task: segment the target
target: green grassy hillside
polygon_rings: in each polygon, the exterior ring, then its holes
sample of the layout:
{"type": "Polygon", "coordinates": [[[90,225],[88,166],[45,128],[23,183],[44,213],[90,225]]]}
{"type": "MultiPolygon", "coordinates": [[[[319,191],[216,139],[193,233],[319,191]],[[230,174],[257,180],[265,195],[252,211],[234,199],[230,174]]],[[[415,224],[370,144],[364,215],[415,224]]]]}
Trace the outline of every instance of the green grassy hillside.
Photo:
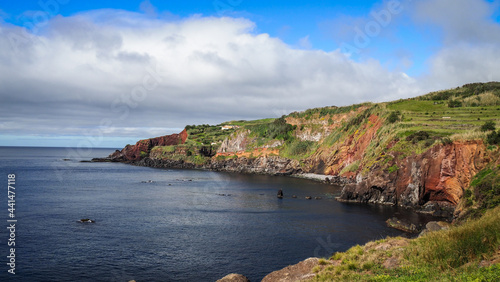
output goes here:
{"type": "Polygon", "coordinates": [[[470,220],[446,230],[431,232],[412,240],[401,238],[389,238],[369,243],[363,246],[356,246],[344,252],[334,254],[329,260],[324,259],[314,270],[317,274],[313,281],[496,281],[500,275],[500,207],[488,211],[480,218],[476,220],[470,220]]]}
{"type": "MultiPolygon", "coordinates": [[[[187,126],[188,139],[182,150],[175,150],[175,158],[191,162],[197,155],[196,164],[208,163],[219,149],[224,140],[234,138],[238,133],[245,132],[248,136],[245,151],[256,157],[260,156],[258,152],[252,152],[259,148],[267,147],[279,140],[281,145],[277,149],[282,157],[299,160],[306,171],[315,165],[312,159],[341,153],[341,146],[353,146],[356,142],[363,143],[361,147],[352,147],[361,153],[351,162],[341,162],[323,173],[335,174],[368,170],[375,164],[384,166],[386,170],[395,170],[397,163],[391,159],[396,155],[402,158],[412,154],[421,153],[437,143],[447,143],[459,140],[483,140],[490,143],[490,150],[495,150],[500,139],[500,135],[495,130],[496,138],[487,138],[493,131],[481,131],[481,126],[490,121],[495,129],[500,128],[500,82],[490,82],[465,85],[454,89],[436,92],[415,98],[375,104],[367,103],[343,107],[328,107],[311,109],[300,112],[295,112],[280,118],[273,118],[251,121],[231,121],[216,125],[197,125],[187,126]],[[369,144],[363,141],[367,133],[372,134],[369,144]],[[341,143],[352,138],[351,144],[341,143]]],[[[173,154],[162,154],[167,158],[171,158],[173,154]]],[[[217,156],[221,159],[234,156],[217,156]]],[[[340,160],[347,156],[339,155],[340,160]]],[[[160,150],[173,150],[168,148],[160,150]]]]}

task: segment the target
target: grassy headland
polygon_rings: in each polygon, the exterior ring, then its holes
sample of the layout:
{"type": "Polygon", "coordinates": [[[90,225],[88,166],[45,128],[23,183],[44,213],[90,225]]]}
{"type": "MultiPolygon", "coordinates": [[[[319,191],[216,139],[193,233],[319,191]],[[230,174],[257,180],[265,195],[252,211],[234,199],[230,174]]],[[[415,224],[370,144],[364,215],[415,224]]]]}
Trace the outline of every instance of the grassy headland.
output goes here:
{"type": "Polygon", "coordinates": [[[345,252],[335,254],[328,260],[322,260],[314,270],[317,274],[313,281],[496,281],[500,275],[500,206],[488,211],[478,219],[470,219],[449,229],[428,233],[412,240],[401,238],[389,238],[369,243],[363,246],[355,246],[345,252]]]}

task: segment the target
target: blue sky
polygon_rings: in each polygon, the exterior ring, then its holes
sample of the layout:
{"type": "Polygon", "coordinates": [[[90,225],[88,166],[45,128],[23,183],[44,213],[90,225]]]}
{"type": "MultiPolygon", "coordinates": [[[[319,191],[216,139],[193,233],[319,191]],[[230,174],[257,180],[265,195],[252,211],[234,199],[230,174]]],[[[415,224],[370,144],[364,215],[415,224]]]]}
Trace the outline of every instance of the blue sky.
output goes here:
{"type": "Polygon", "coordinates": [[[367,101],[379,102],[424,94],[430,91],[459,86],[469,82],[500,80],[500,0],[431,0],[343,1],[262,1],[237,0],[197,1],[109,1],[42,0],[38,1],[6,1],[0,7],[0,99],[0,145],[17,145],[118,147],[145,138],[179,132],[186,124],[215,123],[231,120],[276,117],[296,110],[333,105],[345,105],[367,101]]]}

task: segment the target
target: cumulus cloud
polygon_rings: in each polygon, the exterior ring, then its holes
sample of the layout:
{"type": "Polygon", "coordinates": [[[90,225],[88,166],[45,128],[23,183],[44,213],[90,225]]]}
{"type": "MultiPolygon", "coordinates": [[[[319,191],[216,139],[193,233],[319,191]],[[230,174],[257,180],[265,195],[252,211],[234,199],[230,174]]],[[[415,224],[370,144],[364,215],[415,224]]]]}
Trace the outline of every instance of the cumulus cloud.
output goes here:
{"type": "Polygon", "coordinates": [[[440,29],[443,37],[442,48],[428,60],[430,69],[427,75],[422,79],[422,83],[426,83],[438,87],[444,88],[455,87],[466,83],[491,81],[500,79],[500,28],[500,24],[491,18],[500,6],[500,1],[489,2],[482,0],[425,0],[416,3],[414,15],[418,22],[434,26],[440,29]]]}
{"type": "MultiPolygon", "coordinates": [[[[115,10],[96,10],[67,17],[57,16],[30,33],[22,28],[0,21],[0,134],[14,136],[24,135],[39,136],[86,136],[144,138],[177,132],[187,124],[218,123],[229,120],[275,117],[298,110],[329,105],[345,105],[367,101],[384,101],[415,96],[429,91],[458,86],[468,82],[500,80],[499,24],[490,19],[496,4],[480,0],[447,1],[443,0],[423,0],[415,4],[415,9],[406,9],[406,13],[412,13],[415,21],[432,25],[442,30],[443,38],[441,49],[428,59],[429,68],[424,76],[415,78],[398,71],[389,71],[384,64],[375,59],[353,60],[341,53],[340,49],[329,52],[310,49],[309,37],[301,38],[302,49],[293,48],[279,39],[264,33],[258,33],[255,23],[244,18],[194,16],[180,19],[171,15],[159,16],[147,0],[141,8],[146,14],[115,10]],[[435,11],[448,8],[446,18],[435,11]]],[[[412,53],[402,49],[400,56],[407,59],[402,64],[412,65],[412,53]]],[[[398,30],[396,25],[387,31],[398,30]]]]}
{"type": "Polygon", "coordinates": [[[490,2],[482,0],[424,0],[416,2],[415,18],[421,23],[437,25],[442,29],[444,37],[444,44],[458,44],[466,42],[473,43],[481,42],[486,43],[498,43],[500,40],[500,25],[492,19],[492,16],[499,6],[499,1],[490,2]]]}
{"type": "Polygon", "coordinates": [[[278,113],[329,105],[344,105],[366,101],[376,101],[413,96],[420,93],[415,80],[399,72],[388,72],[376,59],[360,63],[350,60],[338,51],[298,50],[267,34],[255,33],[255,23],[242,18],[221,18],[196,16],[179,20],[168,20],[148,17],[143,14],[114,10],[100,10],[83,13],[69,17],[56,16],[36,34],[29,34],[21,28],[4,24],[0,25],[0,95],[3,102],[0,106],[0,131],[4,134],[51,134],[80,135],[90,129],[105,128],[99,132],[107,136],[128,136],[139,128],[149,128],[150,136],[182,128],[185,124],[215,123],[235,119],[252,119],[274,116],[278,113]]]}

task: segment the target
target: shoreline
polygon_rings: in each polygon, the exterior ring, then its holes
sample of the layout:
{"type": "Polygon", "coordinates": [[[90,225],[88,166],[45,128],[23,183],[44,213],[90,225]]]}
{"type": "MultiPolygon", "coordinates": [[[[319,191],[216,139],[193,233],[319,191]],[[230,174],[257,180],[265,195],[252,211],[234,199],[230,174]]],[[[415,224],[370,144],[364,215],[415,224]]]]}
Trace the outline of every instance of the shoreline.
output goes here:
{"type": "Polygon", "coordinates": [[[231,173],[238,174],[254,174],[258,175],[281,176],[303,179],[334,185],[343,186],[354,183],[354,181],[350,178],[340,176],[301,172],[297,173],[278,173],[270,171],[245,171],[241,170],[239,171],[227,169],[218,169],[205,166],[198,166],[194,164],[182,162],[175,162],[169,163],[167,162],[159,164],[147,162],[142,160],[140,161],[116,161],[106,158],[95,158],[88,161],[80,161],[83,162],[114,162],[132,165],[135,166],[147,167],[165,169],[173,169],[200,170],[231,173]]]}

